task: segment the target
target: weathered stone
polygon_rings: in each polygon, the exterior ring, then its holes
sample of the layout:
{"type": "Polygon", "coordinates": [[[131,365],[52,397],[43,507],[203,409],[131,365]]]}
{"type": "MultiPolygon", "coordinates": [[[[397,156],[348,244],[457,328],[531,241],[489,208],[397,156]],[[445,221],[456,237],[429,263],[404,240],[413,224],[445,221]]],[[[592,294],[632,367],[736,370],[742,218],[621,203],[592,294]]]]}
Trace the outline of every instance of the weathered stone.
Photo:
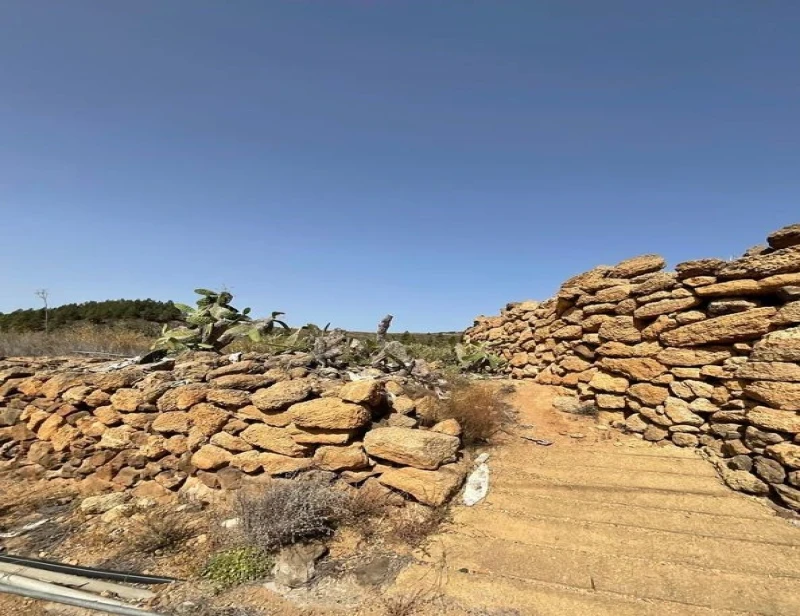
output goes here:
{"type": "Polygon", "coordinates": [[[778,325],[787,325],[800,323],[800,301],[795,301],[786,304],[780,308],[778,312],[773,319],[773,322],[778,325]]]}
{"type": "Polygon", "coordinates": [[[665,315],[660,315],[655,321],[640,331],[644,340],[657,340],[662,333],[677,328],[678,324],[675,318],[665,315]]]}
{"type": "Polygon", "coordinates": [[[700,368],[692,367],[672,367],[669,372],[674,375],[678,379],[691,379],[696,380],[702,377],[701,373],[700,368]]]}
{"type": "Polygon", "coordinates": [[[800,362],[800,327],[795,327],[769,333],[756,343],[750,356],[750,361],[800,362]]]}
{"type": "Polygon", "coordinates": [[[752,426],[747,426],[745,429],[744,441],[751,450],[757,453],[763,453],[767,446],[781,443],[784,439],[781,435],[760,430],[752,426]]]}
{"type": "Polygon", "coordinates": [[[698,437],[694,434],[684,433],[679,432],[671,435],[671,439],[675,445],[682,447],[697,447],[699,443],[698,437]]]}
{"type": "Polygon", "coordinates": [[[787,482],[791,485],[796,487],[800,487],[800,471],[793,471],[787,474],[787,482]]]}
{"type": "Polygon", "coordinates": [[[392,427],[374,429],[367,433],[364,439],[364,447],[369,456],[422,469],[435,469],[447,462],[454,459],[460,444],[460,439],[449,435],[420,430],[392,427]]]}
{"type": "Polygon", "coordinates": [[[123,412],[135,412],[143,402],[143,398],[141,392],[135,389],[118,389],[110,398],[111,403],[116,410],[123,412]]]}
{"type": "Polygon", "coordinates": [[[279,411],[304,400],[311,394],[312,388],[312,383],[308,380],[288,380],[279,382],[265,389],[260,389],[251,395],[251,401],[254,406],[263,411],[279,411]]]}
{"type": "Polygon", "coordinates": [[[771,381],[753,381],[745,384],[744,389],[747,396],[779,410],[796,411],[800,411],[800,383],[791,383],[771,381]]]}
{"type": "Polygon", "coordinates": [[[786,473],[781,464],[774,460],[759,456],[754,459],[755,473],[763,480],[768,483],[783,483],[786,478],[786,473]]]}
{"type": "Polygon", "coordinates": [[[696,426],[701,426],[706,422],[701,417],[690,410],[689,406],[685,401],[678,398],[668,397],[665,403],[665,413],[675,424],[686,424],[696,426]]]}
{"type": "Polygon", "coordinates": [[[737,455],[730,458],[725,461],[727,467],[733,470],[738,470],[751,471],[753,467],[753,459],[748,455],[737,455]]]}
{"type": "Polygon", "coordinates": [[[316,572],[315,563],[328,551],[322,544],[310,543],[297,543],[280,550],[271,573],[276,583],[291,589],[299,588],[308,584],[313,578],[316,572]]]}
{"type": "Polygon", "coordinates": [[[79,430],[69,425],[63,425],[53,434],[50,440],[53,446],[55,452],[60,452],[69,449],[72,442],[80,436],[79,430]]]}
{"type": "Polygon", "coordinates": [[[371,414],[368,409],[360,405],[332,398],[321,398],[292,405],[289,410],[295,424],[300,427],[332,429],[357,429],[367,424],[371,418],[371,414]]]}
{"type": "Polygon", "coordinates": [[[230,408],[237,408],[248,405],[250,398],[248,392],[232,389],[210,389],[206,391],[205,398],[207,402],[230,408]]]}
{"type": "Polygon", "coordinates": [[[86,514],[93,515],[101,514],[109,511],[114,508],[124,504],[130,499],[130,494],[123,492],[114,493],[88,497],[83,500],[80,505],[81,511],[86,514]]]}
{"type": "Polygon", "coordinates": [[[643,419],[639,413],[634,413],[625,420],[625,428],[629,431],[637,433],[643,433],[647,428],[650,424],[643,419]]]}
{"type": "Polygon", "coordinates": [[[626,408],[626,401],[624,396],[619,396],[608,394],[597,394],[596,401],[597,407],[601,409],[622,409],[626,408]]]}
{"type": "Polygon", "coordinates": [[[668,437],[669,434],[667,430],[663,428],[653,425],[649,425],[645,431],[644,430],[643,436],[645,440],[655,442],[660,441],[668,437]]]}
{"type": "Polygon", "coordinates": [[[745,380],[764,380],[777,381],[800,382],[800,364],[793,362],[763,362],[751,361],[740,366],[736,372],[734,377],[745,380]]]}
{"type": "Polygon", "coordinates": [[[785,442],[770,445],[765,448],[765,453],[785,466],[794,469],[800,469],[800,445],[785,442]]]}
{"type": "Polygon", "coordinates": [[[378,477],[378,481],[382,484],[409,494],[421,503],[435,507],[441,506],[456,492],[463,482],[464,476],[462,471],[455,467],[445,466],[436,471],[422,470],[415,468],[390,468],[378,477]]]}
{"type": "Polygon", "coordinates": [[[211,385],[216,388],[227,388],[251,391],[269,386],[277,381],[276,374],[271,372],[263,374],[231,374],[215,378],[210,381],[211,385]]]}
{"type": "Polygon", "coordinates": [[[234,453],[238,453],[252,450],[252,446],[242,438],[233,435],[226,432],[218,432],[211,437],[210,442],[211,444],[222,448],[234,453]]]}
{"type": "Polygon", "coordinates": [[[357,470],[368,468],[369,464],[367,457],[360,442],[347,447],[323,446],[318,448],[313,457],[315,465],[322,470],[334,471],[353,470],[357,470]]]}
{"type": "Polygon", "coordinates": [[[126,413],[122,415],[122,422],[135,428],[142,430],[148,429],[152,422],[158,415],[155,413],[126,413]]]}
{"type": "Polygon", "coordinates": [[[638,305],[635,299],[629,298],[618,303],[613,311],[617,315],[633,315],[638,305]]]}
{"type": "Polygon", "coordinates": [[[564,359],[561,363],[561,367],[568,371],[575,372],[581,372],[586,370],[591,367],[591,363],[578,357],[571,356],[564,359]]]}
{"type": "Polygon", "coordinates": [[[777,294],[780,300],[785,302],[789,302],[793,301],[800,300],[800,286],[795,285],[791,285],[782,287],[777,290],[777,294]]]}
{"type": "Polygon", "coordinates": [[[769,493],[769,486],[754,475],[749,472],[741,470],[731,470],[723,467],[722,474],[722,478],[728,486],[735,490],[756,495],[765,495],[769,493]]]}
{"type": "Polygon", "coordinates": [[[713,316],[741,312],[759,307],[761,303],[755,300],[749,300],[742,298],[728,298],[726,299],[711,301],[708,305],[707,309],[709,314],[713,316]]]}
{"type": "Polygon", "coordinates": [[[618,342],[631,343],[637,343],[642,341],[642,333],[635,327],[633,318],[629,316],[617,316],[612,319],[603,323],[597,332],[602,339],[618,342]]]}
{"type": "Polygon", "coordinates": [[[188,433],[190,425],[190,414],[184,411],[162,412],[153,422],[151,427],[153,431],[164,433],[188,433]]]}
{"type": "Polygon", "coordinates": [[[613,393],[625,393],[629,386],[629,382],[626,378],[618,377],[602,372],[597,372],[589,383],[590,387],[596,390],[613,393]]]}
{"type": "Polygon", "coordinates": [[[209,444],[202,447],[192,456],[191,463],[198,469],[209,471],[218,469],[226,465],[234,458],[232,453],[218,446],[209,444]]]}
{"type": "Polygon", "coordinates": [[[771,325],[770,320],[776,312],[776,308],[766,307],[708,319],[700,322],[682,326],[676,329],[664,333],[659,337],[665,345],[681,347],[730,342],[735,342],[759,337],[769,331],[771,325]]]}
{"type": "Polygon", "coordinates": [[[352,438],[356,431],[354,430],[339,430],[312,428],[302,428],[291,425],[288,430],[293,440],[297,443],[305,445],[323,444],[334,445],[343,445],[348,443],[352,438]]]}
{"type": "Polygon", "coordinates": [[[741,258],[727,263],[718,269],[717,276],[722,279],[762,278],[791,273],[800,272],[800,247],[794,246],[774,251],[769,254],[741,258]]]}
{"type": "Polygon", "coordinates": [[[726,262],[720,259],[710,258],[706,259],[701,259],[683,262],[676,265],[675,268],[678,279],[683,279],[701,276],[715,276],[717,272],[726,262]]]}
{"type": "Polygon", "coordinates": [[[663,413],[663,408],[659,407],[658,410],[654,408],[643,406],[638,407],[638,413],[649,421],[659,426],[666,427],[670,427],[674,424],[671,419],[663,413]]]}
{"type": "Polygon", "coordinates": [[[703,312],[699,311],[689,311],[687,312],[683,312],[676,315],[675,316],[676,323],[680,325],[684,325],[698,322],[706,319],[707,315],[703,312]]]}
{"type": "Polygon", "coordinates": [[[608,278],[618,278],[622,279],[631,278],[663,269],[666,263],[664,259],[660,255],[650,254],[646,254],[622,261],[612,268],[608,273],[608,278]]]}
{"type": "Polygon", "coordinates": [[[662,272],[649,275],[646,279],[634,285],[630,293],[635,296],[642,296],[647,295],[664,290],[668,290],[674,287],[676,283],[676,275],[673,273],[662,272]]]}
{"type": "Polygon", "coordinates": [[[774,484],[774,488],[778,496],[784,505],[796,511],[800,511],[800,490],[788,487],[787,485],[774,484]]]}
{"type": "Polygon", "coordinates": [[[132,445],[131,440],[135,430],[129,426],[124,425],[117,427],[109,428],[102,434],[101,439],[98,444],[98,448],[115,449],[119,450],[128,448],[132,445]]]}
{"type": "Polygon", "coordinates": [[[602,344],[596,351],[598,355],[609,357],[629,358],[638,357],[652,357],[658,354],[663,348],[656,342],[643,342],[638,344],[632,345],[625,344],[618,342],[609,341],[602,344]]]}
{"type": "Polygon", "coordinates": [[[38,438],[42,440],[50,440],[58,429],[65,423],[64,418],[56,414],[51,414],[41,425],[37,431],[38,438]]]}
{"type": "Polygon", "coordinates": [[[413,413],[417,407],[414,402],[410,397],[403,395],[397,395],[392,399],[390,401],[390,406],[395,413],[406,415],[413,413]]]}
{"type": "Polygon", "coordinates": [[[582,323],[583,331],[592,333],[599,331],[600,327],[607,321],[611,321],[614,317],[608,314],[593,314],[585,318],[582,323]]]}
{"type": "Polygon", "coordinates": [[[698,305],[701,301],[696,297],[692,296],[690,297],[671,299],[666,299],[646,304],[636,309],[633,317],[642,319],[655,317],[660,315],[673,313],[683,311],[698,305]]]}
{"type": "Polygon", "coordinates": [[[244,360],[242,361],[236,362],[210,370],[206,376],[206,380],[212,380],[218,377],[233,374],[253,373],[258,371],[263,368],[260,363],[253,360],[244,360]]]}
{"type": "Polygon", "coordinates": [[[696,276],[688,278],[681,280],[682,284],[688,287],[695,288],[708,285],[717,282],[717,278],[714,276],[696,276]]]}
{"type": "Polygon", "coordinates": [[[627,284],[625,285],[620,285],[599,290],[594,297],[595,301],[599,303],[618,303],[630,297],[632,286],[627,284]]]}
{"type": "Polygon", "coordinates": [[[604,358],[599,361],[599,366],[611,372],[621,374],[631,379],[641,381],[649,381],[666,372],[666,368],[660,363],[654,359],[650,358],[604,358]]]}
{"type": "Polygon", "coordinates": [[[664,387],[657,386],[647,383],[637,383],[629,387],[628,394],[635,398],[644,404],[650,406],[657,406],[665,402],[669,394],[668,390],[664,387]]]}
{"type": "Polygon", "coordinates": [[[255,424],[250,426],[241,433],[240,437],[250,444],[263,449],[291,457],[301,457],[306,453],[307,448],[295,442],[288,430],[260,424],[255,424]]]}
{"type": "Polygon", "coordinates": [[[689,404],[689,409],[697,413],[715,413],[719,411],[719,407],[706,398],[698,398],[694,400],[689,404]]]}
{"type": "Polygon", "coordinates": [[[760,428],[767,430],[783,432],[794,434],[800,433],[800,413],[795,411],[779,410],[774,409],[763,406],[758,406],[746,412],[747,421],[760,428]]]}
{"type": "Polygon", "coordinates": [[[566,325],[551,333],[551,336],[556,339],[573,340],[581,338],[583,331],[581,326],[577,325],[566,325]]]}
{"type": "Polygon", "coordinates": [[[767,237],[767,241],[770,247],[776,249],[781,249],[788,248],[793,246],[800,245],[800,224],[793,224],[784,227],[773,232],[767,237]]]}

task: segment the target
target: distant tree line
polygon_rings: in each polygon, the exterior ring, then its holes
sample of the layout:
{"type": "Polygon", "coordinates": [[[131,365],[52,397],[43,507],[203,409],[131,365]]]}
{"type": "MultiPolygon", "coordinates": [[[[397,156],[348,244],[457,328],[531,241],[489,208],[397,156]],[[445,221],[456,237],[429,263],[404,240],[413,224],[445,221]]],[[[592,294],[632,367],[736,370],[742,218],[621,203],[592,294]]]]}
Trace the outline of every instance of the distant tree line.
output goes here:
{"type": "MultiPolygon", "coordinates": [[[[150,299],[138,300],[121,300],[95,301],[67,304],[61,306],[49,308],[49,330],[63,327],[79,322],[86,322],[98,324],[120,321],[145,321],[153,323],[164,323],[181,319],[181,312],[170,302],[162,302],[150,299]]],[[[39,309],[22,309],[7,313],[0,313],[0,331],[43,331],[45,327],[45,308],[39,309]]]]}

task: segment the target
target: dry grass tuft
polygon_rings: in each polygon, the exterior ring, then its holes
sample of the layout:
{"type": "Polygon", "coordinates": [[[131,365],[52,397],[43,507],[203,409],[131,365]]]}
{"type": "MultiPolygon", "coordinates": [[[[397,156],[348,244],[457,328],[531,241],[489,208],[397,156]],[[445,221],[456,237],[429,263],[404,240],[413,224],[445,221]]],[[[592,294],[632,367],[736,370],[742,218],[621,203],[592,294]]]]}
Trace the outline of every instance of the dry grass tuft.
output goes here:
{"type": "Polygon", "coordinates": [[[168,509],[162,508],[150,509],[142,514],[140,518],[134,519],[127,540],[129,550],[139,553],[152,554],[179,549],[188,540],[193,537],[194,533],[191,527],[187,526],[186,520],[180,515],[168,509]]]}
{"type": "Polygon", "coordinates": [[[237,496],[236,505],[237,515],[242,521],[241,529],[248,544],[269,552],[305,540],[329,536],[334,532],[336,525],[348,516],[348,495],[324,482],[316,480],[301,481],[291,480],[275,480],[256,492],[241,490],[237,496]]]}
{"type": "Polygon", "coordinates": [[[392,526],[389,534],[393,539],[413,547],[419,546],[426,541],[428,537],[436,533],[449,516],[449,510],[445,507],[433,508],[423,507],[417,508],[405,507],[399,515],[392,519],[392,526]]]}
{"type": "Polygon", "coordinates": [[[453,381],[449,399],[442,400],[434,406],[428,416],[421,418],[424,424],[429,425],[450,418],[456,419],[462,427],[462,438],[465,445],[474,445],[487,442],[490,438],[502,430],[502,428],[513,420],[513,412],[510,406],[505,400],[505,395],[490,383],[460,379],[453,381]]]}
{"type": "Polygon", "coordinates": [[[134,356],[148,351],[155,338],[146,332],[123,325],[106,325],[80,324],[50,332],[0,332],[0,356],[56,356],[69,355],[78,352],[95,352],[134,356]]]}

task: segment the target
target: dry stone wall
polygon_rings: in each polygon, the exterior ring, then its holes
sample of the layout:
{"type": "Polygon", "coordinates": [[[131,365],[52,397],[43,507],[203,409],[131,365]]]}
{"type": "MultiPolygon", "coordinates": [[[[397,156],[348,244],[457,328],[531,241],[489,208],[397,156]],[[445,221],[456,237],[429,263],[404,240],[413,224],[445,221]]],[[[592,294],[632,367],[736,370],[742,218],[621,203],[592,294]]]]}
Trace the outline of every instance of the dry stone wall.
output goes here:
{"type": "Polygon", "coordinates": [[[465,335],[468,342],[484,342],[508,361],[508,370],[513,378],[532,378],[541,383],[562,386],[574,394],[558,400],[564,411],[588,404],[597,408],[600,421],[640,435],[650,442],[670,442],[682,447],[703,447],[712,454],[723,477],[730,486],[748,493],[774,496],[784,505],[800,511],[800,227],[800,223],[779,230],[768,236],[768,245],[751,248],[740,258],[728,261],[710,258],[679,263],[673,272],[664,271],[665,260],[657,255],[638,256],[613,266],[601,266],[565,281],[556,296],[541,303],[532,301],[510,304],[497,317],[479,317],[465,335]]]}
{"type": "Polygon", "coordinates": [[[202,483],[209,488],[237,489],[243,482],[310,471],[333,473],[350,485],[403,494],[429,505],[440,505],[453,495],[464,480],[464,465],[460,463],[460,427],[452,420],[423,429],[416,414],[417,402],[405,394],[401,381],[377,377],[344,383],[315,375],[295,359],[286,363],[252,354],[235,361],[210,352],[182,355],[170,370],[148,370],[135,366],[109,371],[106,365],[69,361],[43,362],[0,360],[0,458],[24,476],[79,479],[87,492],[133,489],[142,495],[157,495],[202,483]]]}

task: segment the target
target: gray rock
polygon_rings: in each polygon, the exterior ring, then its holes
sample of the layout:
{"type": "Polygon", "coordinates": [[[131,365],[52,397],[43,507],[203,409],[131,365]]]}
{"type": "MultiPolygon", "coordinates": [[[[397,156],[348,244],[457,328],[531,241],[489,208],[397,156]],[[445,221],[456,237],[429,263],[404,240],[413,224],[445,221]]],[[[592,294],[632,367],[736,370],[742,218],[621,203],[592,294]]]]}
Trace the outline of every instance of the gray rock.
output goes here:
{"type": "Polygon", "coordinates": [[[785,485],[775,484],[773,487],[783,504],[796,511],[800,511],[800,490],[795,489],[785,485]]]}
{"type": "Polygon", "coordinates": [[[780,434],[762,431],[752,426],[748,426],[745,430],[744,441],[747,446],[756,453],[763,453],[765,447],[783,442],[784,438],[780,434]]]}
{"type": "Polygon", "coordinates": [[[744,455],[738,455],[733,457],[726,460],[727,467],[733,470],[751,471],[753,467],[753,461],[750,456],[744,455]]]}
{"type": "Polygon", "coordinates": [[[769,493],[769,486],[754,475],[746,471],[740,470],[730,470],[723,467],[722,472],[723,479],[728,486],[735,490],[756,495],[765,495],[769,493]]]}
{"type": "Polygon", "coordinates": [[[297,588],[308,584],[314,577],[316,570],[316,562],[328,551],[322,544],[310,543],[308,544],[296,544],[283,549],[278,555],[272,572],[276,583],[290,588],[297,588]]]}
{"type": "Polygon", "coordinates": [[[81,511],[88,514],[102,514],[118,506],[123,504],[129,500],[130,495],[124,492],[113,493],[88,497],[81,502],[80,507],[81,511]]]}
{"type": "Polygon", "coordinates": [[[558,396],[553,399],[553,407],[562,412],[573,413],[577,411],[581,406],[581,402],[577,397],[567,396],[558,396]]]}
{"type": "Polygon", "coordinates": [[[754,460],[755,470],[756,474],[767,483],[783,483],[786,478],[786,473],[783,467],[779,462],[765,457],[756,457],[754,460]]]}

